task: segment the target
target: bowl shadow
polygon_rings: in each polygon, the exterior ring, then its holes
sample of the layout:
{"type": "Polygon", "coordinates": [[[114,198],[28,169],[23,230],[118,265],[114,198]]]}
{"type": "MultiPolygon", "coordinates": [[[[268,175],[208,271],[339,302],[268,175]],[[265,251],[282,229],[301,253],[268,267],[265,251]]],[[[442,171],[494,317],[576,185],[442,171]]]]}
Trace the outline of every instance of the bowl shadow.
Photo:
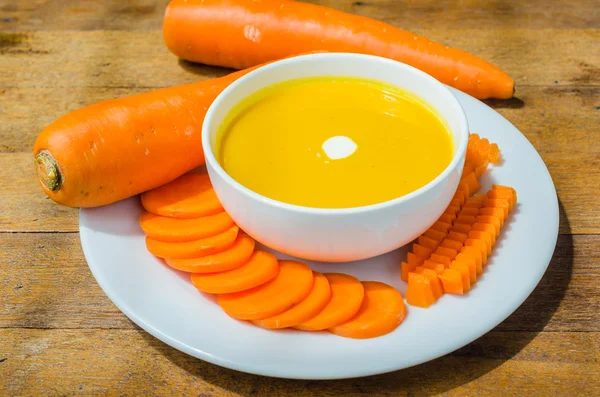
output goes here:
{"type": "Polygon", "coordinates": [[[549,323],[564,297],[571,279],[573,264],[573,241],[569,222],[559,198],[559,209],[563,224],[561,229],[568,232],[559,236],[552,259],[545,274],[530,296],[513,314],[491,331],[469,344],[443,357],[407,369],[372,376],[339,380],[298,380],[274,378],[248,374],[220,367],[187,355],[167,345],[140,329],[141,333],[150,347],[166,357],[171,362],[191,375],[218,388],[226,390],[233,394],[247,396],[296,396],[301,389],[304,395],[348,395],[388,396],[399,393],[410,395],[428,395],[443,393],[473,381],[490,372],[515,356],[533,340],[549,323]]]}

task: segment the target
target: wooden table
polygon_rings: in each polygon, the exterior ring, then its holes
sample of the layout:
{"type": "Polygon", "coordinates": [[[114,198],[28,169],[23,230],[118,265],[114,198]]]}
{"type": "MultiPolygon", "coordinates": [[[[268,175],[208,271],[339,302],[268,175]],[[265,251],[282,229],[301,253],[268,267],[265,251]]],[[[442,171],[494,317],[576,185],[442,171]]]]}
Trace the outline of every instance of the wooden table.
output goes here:
{"type": "Polygon", "coordinates": [[[129,321],[103,294],[86,265],[79,242],[77,211],[57,206],[43,194],[34,177],[31,148],[40,129],[64,113],[98,101],[225,74],[227,70],[180,62],[164,47],[160,31],[166,0],[0,0],[0,366],[0,394],[8,396],[110,395],[283,396],[415,396],[419,395],[536,396],[600,396],[600,209],[597,202],[600,196],[600,8],[597,0],[462,1],[326,0],[318,2],[349,12],[375,17],[425,36],[474,53],[502,67],[516,79],[516,98],[506,101],[486,101],[520,129],[541,154],[554,179],[560,200],[561,225],[557,248],[546,275],[526,302],[497,328],[467,346],[447,356],[410,369],[374,377],[337,381],[292,381],[253,376],[218,367],[187,356],[153,338],[129,321]]]}

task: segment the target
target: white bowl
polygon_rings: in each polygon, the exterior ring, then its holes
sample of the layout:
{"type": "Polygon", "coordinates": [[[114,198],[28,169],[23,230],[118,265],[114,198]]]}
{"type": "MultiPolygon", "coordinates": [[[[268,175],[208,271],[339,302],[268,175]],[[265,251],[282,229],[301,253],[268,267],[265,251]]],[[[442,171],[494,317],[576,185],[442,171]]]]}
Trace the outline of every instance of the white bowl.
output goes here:
{"type": "Polygon", "coordinates": [[[410,242],[430,227],[444,211],[456,191],[464,163],[468,138],[468,127],[465,113],[458,101],[446,86],[424,72],[399,62],[375,56],[345,53],[318,53],[289,58],[265,65],[245,75],[226,88],[210,106],[203,123],[202,140],[208,173],[217,195],[225,209],[242,229],[259,242],[282,253],[305,259],[332,262],[361,260],[389,252],[410,242]],[[305,77],[328,75],[358,77],[382,81],[418,95],[437,111],[449,127],[453,140],[455,152],[451,162],[443,172],[425,186],[402,197],[374,205],[339,209],[319,209],[288,204],[265,197],[243,186],[227,174],[218,162],[213,152],[219,127],[226,116],[237,103],[262,88],[287,80],[305,77]]]}

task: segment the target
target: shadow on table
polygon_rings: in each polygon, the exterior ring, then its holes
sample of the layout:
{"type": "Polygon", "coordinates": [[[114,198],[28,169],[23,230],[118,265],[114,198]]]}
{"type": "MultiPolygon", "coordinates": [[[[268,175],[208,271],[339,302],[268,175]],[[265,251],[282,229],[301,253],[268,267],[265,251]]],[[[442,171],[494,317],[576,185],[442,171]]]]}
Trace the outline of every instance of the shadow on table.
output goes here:
{"type": "Polygon", "coordinates": [[[172,362],[192,375],[198,377],[215,386],[242,395],[256,396],[319,395],[350,395],[385,396],[398,393],[425,394],[442,393],[473,381],[493,370],[515,356],[541,332],[551,319],[565,294],[571,278],[573,263],[573,242],[568,222],[562,204],[558,202],[564,229],[568,234],[560,236],[551,262],[546,273],[534,291],[523,304],[508,318],[492,331],[455,352],[423,364],[402,370],[380,375],[352,379],[325,381],[291,380],[265,377],[247,374],[217,366],[191,357],[174,349],[142,331],[149,345],[165,356],[172,362]]]}
{"type": "Polygon", "coordinates": [[[178,63],[181,68],[190,73],[202,76],[209,76],[220,77],[228,74],[233,71],[230,69],[218,67],[187,61],[179,58],[178,63]]]}

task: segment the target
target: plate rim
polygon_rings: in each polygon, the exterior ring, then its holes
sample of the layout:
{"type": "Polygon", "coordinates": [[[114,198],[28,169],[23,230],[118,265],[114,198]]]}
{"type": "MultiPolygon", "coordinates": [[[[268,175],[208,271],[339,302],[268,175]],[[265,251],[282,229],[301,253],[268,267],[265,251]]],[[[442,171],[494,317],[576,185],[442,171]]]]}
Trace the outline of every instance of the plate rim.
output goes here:
{"type": "MultiPolygon", "coordinates": [[[[82,226],[82,219],[86,209],[80,209],[78,218],[80,240],[85,259],[90,270],[96,281],[104,293],[115,306],[133,322],[143,330],[164,343],[184,353],[215,365],[250,374],[269,377],[289,379],[318,380],[350,379],[387,373],[412,367],[444,356],[465,346],[482,337],[508,318],[528,299],[546,273],[555,251],[559,236],[560,214],[559,200],[553,179],[545,163],[536,149],[520,130],[501,114],[485,103],[455,89],[451,88],[453,94],[458,96],[460,102],[465,99],[473,100],[486,107],[507,122],[519,133],[537,156],[549,179],[549,184],[552,189],[552,199],[555,210],[552,217],[552,246],[539,261],[546,264],[536,277],[531,279],[528,284],[528,292],[515,306],[510,308],[495,321],[489,321],[485,327],[478,328],[477,337],[473,338],[468,338],[458,345],[452,345],[440,351],[431,352],[423,355],[422,359],[416,360],[409,365],[382,365],[374,367],[368,363],[363,369],[336,375],[316,376],[303,376],[299,374],[296,376],[280,369],[266,371],[248,364],[242,364],[216,356],[182,342],[166,334],[153,325],[147,322],[123,304],[111,287],[98,271],[99,267],[91,264],[95,261],[89,253],[90,237],[82,226]]],[[[485,136],[485,132],[480,135],[485,136]]]]}

